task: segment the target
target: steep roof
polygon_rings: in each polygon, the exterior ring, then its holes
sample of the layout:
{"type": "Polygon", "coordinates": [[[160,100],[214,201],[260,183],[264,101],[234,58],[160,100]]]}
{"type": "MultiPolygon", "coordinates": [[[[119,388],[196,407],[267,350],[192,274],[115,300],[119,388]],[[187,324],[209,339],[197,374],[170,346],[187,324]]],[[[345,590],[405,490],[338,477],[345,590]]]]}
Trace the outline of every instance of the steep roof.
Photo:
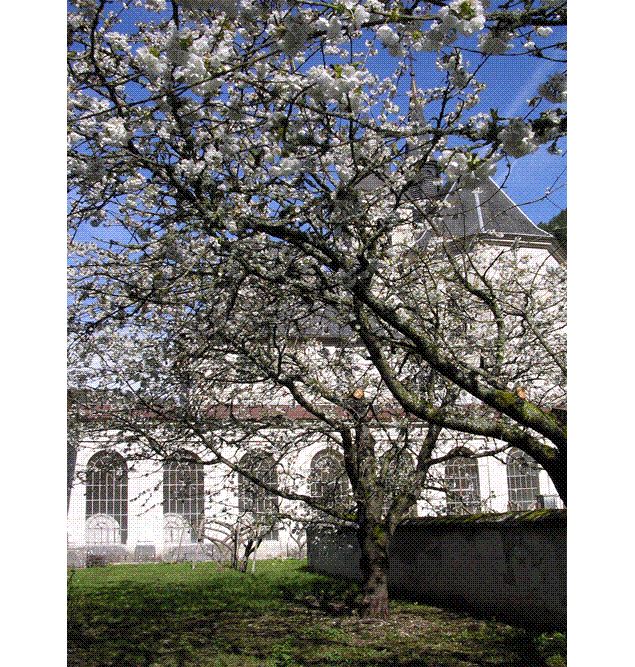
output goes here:
{"type": "Polygon", "coordinates": [[[552,235],[536,226],[511,199],[491,178],[475,190],[463,189],[459,190],[455,189],[447,195],[446,200],[451,206],[443,215],[441,224],[444,236],[462,238],[483,234],[499,235],[530,241],[551,239],[552,235]]]}
{"type": "MultiPolygon", "coordinates": [[[[500,237],[509,240],[517,239],[528,244],[541,243],[550,247],[554,242],[554,238],[551,234],[536,226],[491,177],[476,190],[465,189],[454,189],[445,197],[450,206],[443,215],[441,225],[443,235],[451,239],[463,240],[479,235],[483,236],[500,237]]],[[[347,325],[340,323],[328,308],[320,313],[315,313],[305,319],[298,327],[302,335],[332,338],[349,338],[354,334],[347,325]]],[[[412,199],[417,200],[436,197],[439,181],[434,166],[427,168],[423,168],[418,182],[410,186],[409,194],[412,199]]],[[[358,188],[366,193],[382,187],[383,181],[375,174],[370,174],[360,181],[358,188]]],[[[419,239],[417,245],[424,248],[434,235],[433,231],[428,228],[419,239]]]]}
{"type": "MultiPolygon", "coordinates": [[[[493,179],[489,178],[475,190],[454,188],[446,197],[446,202],[451,205],[442,216],[442,227],[443,235],[452,238],[461,239],[478,235],[500,236],[529,242],[553,240],[553,236],[533,223],[530,219],[493,179]]],[[[427,170],[424,166],[418,182],[409,187],[409,196],[416,201],[435,197],[440,182],[432,165],[427,170]]],[[[361,191],[370,192],[380,188],[383,184],[380,178],[373,173],[361,180],[358,186],[361,191]]],[[[423,234],[421,241],[424,245],[433,235],[431,230],[423,234]]]]}
{"type": "Polygon", "coordinates": [[[298,323],[298,332],[303,336],[322,338],[331,338],[348,340],[353,336],[353,332],[348,325],[342,324],[335,311],[330,307],[326,307],[319,311],[303,319],[303,321],[298,323]]]}

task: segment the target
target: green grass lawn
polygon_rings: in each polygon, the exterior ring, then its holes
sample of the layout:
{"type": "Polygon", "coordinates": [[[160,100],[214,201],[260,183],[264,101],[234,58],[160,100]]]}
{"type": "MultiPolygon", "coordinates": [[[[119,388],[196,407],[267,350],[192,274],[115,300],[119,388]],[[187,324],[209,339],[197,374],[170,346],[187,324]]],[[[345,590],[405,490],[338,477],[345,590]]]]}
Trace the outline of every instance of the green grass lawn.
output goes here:
{"type": "Polygon", "coordinates": [[[520,667],[560,667],[565,664],[559,655],[554,656],[554,641],[562,643],[562,636],[536,638],[524,630],[431,607],[397,601],[391,604],[391,618],[386,621],[361,621],[352,611],[356,593],[354,586],[307,572],[303,560],[259,562],[256,575],[243,574],[208,563],[198,564],[194,571],[189,564],[118,565],[72,572],[69,587],[69,667],[292,667],[296,666],[453,667],[489,666],[520,667]]]}

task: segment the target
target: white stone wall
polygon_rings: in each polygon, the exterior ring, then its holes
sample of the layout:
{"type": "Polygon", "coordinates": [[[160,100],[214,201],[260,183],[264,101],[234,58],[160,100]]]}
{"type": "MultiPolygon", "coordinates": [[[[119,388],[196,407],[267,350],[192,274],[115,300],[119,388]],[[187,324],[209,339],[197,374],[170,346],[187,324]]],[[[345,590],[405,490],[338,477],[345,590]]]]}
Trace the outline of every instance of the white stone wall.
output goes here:
{"type": "MultiPolygon", "coordinates": [[[[175,544],[164,544],[163,473],[160,461],[131,461],[128,470],[128,536],[125,550],[132,560],[137,546],[153,546],[158,558],[168,558],[175,548],[175,544]]],[[[86,527],[86,493],[84,475],[89,458],[98,451],[111,446],[108,438],[80,443],[75,479],[71,494],[68,515],[68,549],[87,548],[86,527]]],[[[216,466],[205,466],[205,515],[207,519],[218,518],[231,522],[237,514],[236,475],[216,466]]],[[[488,511],[503,512],[508,510],[507,473],[503,454],[497,458],[485,457],[478,459],[480,493],[483,509],[488,511]]],[[[277,540],[263,540],[258,552],[258,558],[286,557],[295,553],[299,545],[290,538],[288,525],[280,525],[277,540]]],[[[325,447],[327,443],[317,442],[305,448],[293,463],[294,470],[303,481],[295,487],[301,493],[309,493],[307,481],[312,458],[325,447]]],[[[418,517],[442,511],[445,504],[443,492],[428,492],[417,505],[418,517]]],[[[555,495],[555,490],[547,474],[543,470],[540,474],[540,494],[555,495]]],[[[281,499],[281,509],[291,512],[303,512],[295,503],[281,499]]],[[[475,440],[467,444],[474,451],[479,451],[484,443],[475,440]]],[[[442,445],[441,452],[448,452],[456,443],[449,441],[442,445]]],[[[442,475],[443,465],[437,467],[437,474],[442,475]]],[[[281,473],[279,483],[285,482],[281,473]]]]}

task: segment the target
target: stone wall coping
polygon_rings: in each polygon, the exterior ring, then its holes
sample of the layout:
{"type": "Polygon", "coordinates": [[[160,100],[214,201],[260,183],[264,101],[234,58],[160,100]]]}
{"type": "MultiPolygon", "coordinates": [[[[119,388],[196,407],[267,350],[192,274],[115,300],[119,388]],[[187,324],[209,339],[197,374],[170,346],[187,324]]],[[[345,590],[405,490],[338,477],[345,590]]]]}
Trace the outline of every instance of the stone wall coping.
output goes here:
{"type": "MultiPolygon", "coordinates": [[[[431,530],[437,528],[445,528],[449,527],[462,528],[480,527],[485,528],[513,528],[520,525],[535,524],[566,528],[567,509],[539,509],[537,510],[508,512],[504,513],[483,513],[463,515],[414,517],[405,519],[397,526],[397,531],[401,528],[417,528],[423,530],[431,530]]],[[[355,528],[353,524],[346,526],[340,526],[336,528],[329,526],[314,526],[308,529],[318,530],[323,529],[341,532],[351,531],[355,528]]]]}

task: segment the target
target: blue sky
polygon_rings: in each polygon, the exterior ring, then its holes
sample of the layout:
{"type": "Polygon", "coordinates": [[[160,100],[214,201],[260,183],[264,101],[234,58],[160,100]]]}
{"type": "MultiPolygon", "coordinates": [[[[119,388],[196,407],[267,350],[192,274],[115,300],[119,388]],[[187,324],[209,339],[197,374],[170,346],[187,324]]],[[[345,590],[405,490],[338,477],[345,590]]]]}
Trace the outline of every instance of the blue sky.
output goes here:
{"type": "MultiPolygon", "coordinates": [[[[560,140],[559,145],[564,152],[562,156],[548,154],[546,144],[533,154],[511,161],[511,172],[506,162],[501,162],[495,180],[500,184],[504,182],[505,191],[535,223],[549,220],[566,206],[566,140],[560,140]],[[552,191],[546,199],[542,197],[547,190],[552,191]]],[[[488,85],[480,96],[480,102],[470,113],[487,112],[494,107],[502,117],[523,116],[528,112],[527,100],[537,95],[537,88],[549,75],[565,70],[566,64],[529,56],[512,57],[493,57],[480,70],[478,79],[488,85]]],[[[416,60],[416,76],[418,85],[422,88],[439,85],[439,73],[435,65],[435,54],[418,53],[416,60]]],[[[480,55],[466,52],[464,57],[473,68],[480,62],[480,55]]],[[[564,31],[559,29],[544,43],[565,37],[564,31]]],[[[401,96],[400,104],[407,104],[406,96],[401,96]]],[[[392,60],[385,65],[387,75],[392,60]]],[[[467,39],[460,43],[471,44],[467,39]]],[[[540,110],[548,108],[542,104],[540,110]]]]}
{"type": "MultiPolygon", "coordinates": [[[[505,184],[506,190],[512,199],[522,207],[526,214],[535,222],[546,221],[550,219],[566,206],[566,143],[561,141],[559,145],[565,151],[562,156],[555,156],[548,153],[546,144],[533,154],[514,160],[505,184]],[[525,204],[542,195],[549,188],[551,193],[546,200],[525,204]]],[[[523,115],[528,109],[526,101],[536,95],[537,88],[549,75],[563,70],[565,65],[535,58],[507,58],[496,60],[497,68],[491,75],[494,79],[482,96],[484,104],[489,107],[497,106],[503,116],[523,115]],[[504,85],[508,81],[510,85],[504,85]]],[[[508,175],[506,165],[501,164],[496,179],[499,183],[508,175]]]]}
{"type": "MultiPolygon", "coordinates": [[[[561,157],[547,153],[547,144],[533,154],[511,161],[511,171],[506,161],[500,163],[495,179],[500,184],[504,183],[505,191],[535,223],[548,221],[566,206],[566,139],[559,142],[559,147],[565,152],[561,157]]],[[[488,85],[480,95],[480,103],[469,113],[488,112],[492,109],[497,109],[501,117],[523,116],[530,110],[526,102],[537,94],[538,86],[551,75],[566,70],[566,63],[524,55],[521,38],[513,52],[523,52],[518,56],[495,56],[489,59],[480,70],[477,79],[488,85]]],[[[443,85],[443,76],[436,66],[437,53],[417,52],[415,56],[415,73],[417,84],[421,89],[443,85]]],[[[369,68],[380,77],[390,76],[394,71],[396,59],[380,46],[378,55],[369,61],[369,68]]],[[[544,48],[548,44],[566,40],[566,28],[555,28],[552,35],[547,38],[534,38],[538,45],[544,48]]],[[[406,112],[408,101],[406,93],[410,85],[408,77],[404,77],[399,87],[400,93],[396,99],[402,114],[406,112]]],[[[465,51],[463,56],[469,70],[473,71],[481,60],[480,54],[465,51]]],[[[462,47],[477,49],[477,37],[460,38],[456,44],[462,47]]],[[[546,49],[545,54],[559,59],[563,58],[563,51],[546,49]]],[[[363,42],[367,35],[356,41],[354,48],[358,51],[366,51],[363,42]]],[[[548,107],[543,102],[538,111],[543,111],[548,107]]],[[[335,58],[329,56],[328,61],[336,62],[335,58]]]]}

